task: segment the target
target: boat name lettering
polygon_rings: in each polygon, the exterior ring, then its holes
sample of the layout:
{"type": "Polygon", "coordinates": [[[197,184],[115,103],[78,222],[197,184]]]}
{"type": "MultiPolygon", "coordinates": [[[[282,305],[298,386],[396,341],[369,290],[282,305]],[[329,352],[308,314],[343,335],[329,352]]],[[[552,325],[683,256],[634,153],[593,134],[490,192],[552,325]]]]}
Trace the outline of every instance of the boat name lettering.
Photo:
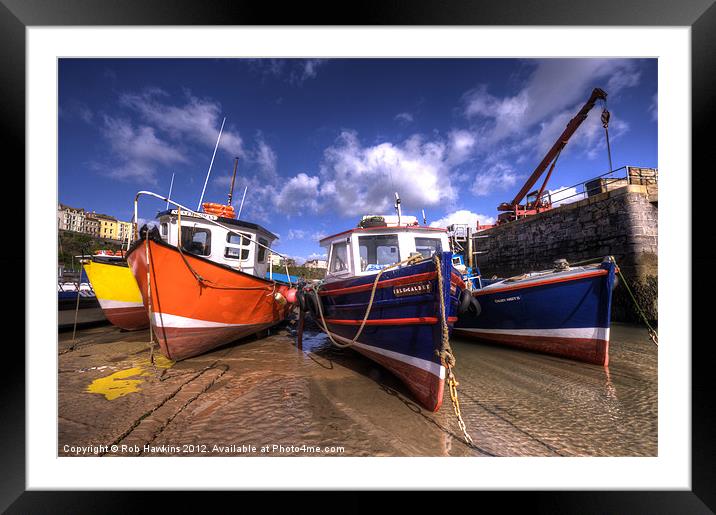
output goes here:
{"type": "Polygon", "coordinates": [[[424,281],[426,282],[413,283],[405,285],[395,286],[393,289],[393,294],[397,297],[401,297],[406,296],[415,295],[432,292],[432,283],[428,281],[424,281]]]}
{"type": "Polygon", "coordinates": [[[519,296],[511,296],[513,297],[508,297],[499,299],[495,299],[495,303],[498,303],[516,301],[521,300],[521,297],[519,296]]]}
{"type": "MultiPolygon", "coordinates": [[[[218,217],[216,215],[212,215],[203,213],[198,213],[181,210],[181,215],[184,216],[190,216],[199,217],[210,220],[217,220],[218,217]]],[[[177,215],[178,214],[178,210],[174,209],[175,210],[171,210],[171,214],[173,215],[177,215]]]]}

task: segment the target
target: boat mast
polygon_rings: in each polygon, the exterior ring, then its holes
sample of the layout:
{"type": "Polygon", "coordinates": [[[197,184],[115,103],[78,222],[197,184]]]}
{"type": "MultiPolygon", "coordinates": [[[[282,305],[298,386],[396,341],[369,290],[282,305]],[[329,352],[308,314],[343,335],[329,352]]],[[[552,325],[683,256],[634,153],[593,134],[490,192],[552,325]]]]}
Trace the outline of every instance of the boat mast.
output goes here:
{"type": "Polygon", "coordinates": [[[231,206],[232,204],[232,198],[235,180],[238,162],[238,157],[235,157],[235,161],[234,166],[230,189],[228,196],[228,200],[227,205],[231,206]]]}
{"type": "Polygon", "coordinates": [[[226,118],[224,116],[221,126],[215,147],[210,164],[200,199],[196,211],[199,212],[203,199],[205,191],[209,178],[213,164],[216,152],[218,148],[219,143],[225,122],[226,118]]]}

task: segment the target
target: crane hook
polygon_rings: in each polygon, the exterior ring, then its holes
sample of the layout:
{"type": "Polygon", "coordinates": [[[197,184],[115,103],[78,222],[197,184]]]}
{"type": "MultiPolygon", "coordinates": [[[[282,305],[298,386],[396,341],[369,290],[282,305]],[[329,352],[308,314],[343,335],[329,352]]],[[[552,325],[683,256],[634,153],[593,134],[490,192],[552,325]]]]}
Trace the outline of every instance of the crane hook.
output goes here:
{"type": "Polygon", "coordinates": [[[605,108],[604,108],[601,115],[601,119],[603,127],[606,129],[608,128],[610,117],[610,112],[605,108]]]}

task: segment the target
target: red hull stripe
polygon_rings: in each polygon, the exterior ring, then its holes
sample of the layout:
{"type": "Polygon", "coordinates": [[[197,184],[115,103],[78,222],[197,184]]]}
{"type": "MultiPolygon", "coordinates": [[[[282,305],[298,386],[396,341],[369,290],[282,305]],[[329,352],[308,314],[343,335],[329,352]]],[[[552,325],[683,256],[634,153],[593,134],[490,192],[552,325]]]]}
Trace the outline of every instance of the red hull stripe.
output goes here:
{"type": "MultiPolygon", "coordinates": [[[[438,323],[439,319],[436,317],[419,317],[415,318],[404,318],[367,320],[365,325],[381,326],[382,325],[414,325],[418,324],[433,325],[438,323]]],[[[325,319],[326,322],[330,324],[341,325],[361,325],[362,319],[358,320],[352,319],[325,319]]],[[[457,321],[457,317],[448,317],[448,323],[454,323],[457,321]]]]}
{"type": "Polygon", "coordinates": [[[583,274],[565,277],[549,279],[528,283],[521,283],[509,286],[491,289],[475,290],[472,295],[476,296],[487,295],[500,292],[534,287],[557,283],[573,281],[593,277],[609,274],[609,270],[596,270],[598,271],[588,272],[583,274]]]}
{"type": "MultiPolygon", "coordinates": [[[[426,273],[417,274],[409,276],[386,280],[378,282],[377,288],[383,288],[391,286],[396,286],[415,282],[435,279],[436,275],[436,272],[424,272],[426,273]]],[[[364,291],[370,291],[373,287],[373,282],[367,284],[349,287],[323,290],[318,293],[323,296],[326,295],[330,296],[339,295],[364,291]]]]}
{"type": "Polygon", "coordinates": [[[453,333],[456,335],[474,338],[481,340],[497,343],[528,350],[540,352],[599,365],[607,366],[609,359],[609,344],[608,340],[579,338],[570,338],[547,336],[535,336],[487,333],[474,330],[469,331],[455,328],[453,333]]]}

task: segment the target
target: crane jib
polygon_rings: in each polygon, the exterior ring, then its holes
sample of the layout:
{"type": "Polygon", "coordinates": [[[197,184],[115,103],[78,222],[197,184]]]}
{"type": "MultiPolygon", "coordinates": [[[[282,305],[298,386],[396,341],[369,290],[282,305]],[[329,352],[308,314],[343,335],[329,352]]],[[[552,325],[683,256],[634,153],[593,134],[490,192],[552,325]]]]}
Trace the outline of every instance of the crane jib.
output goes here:
{"type": "MultiPolygon", "coordinates": [[[[517,206],[534,185],[549,165],[557,156],[566,145],[570,138],[585,119],[598,100],[606,100],[607,96],[606,92],[599,88],[594,88],[589,99],[584,105],[574,118],[571,119],[562,133],[534,171],[530,177],[509,205],[511,210],[512,206],[517,206]]],[[[497,209],[504,210],[507,205],[503,204],[497,209]]]]}

